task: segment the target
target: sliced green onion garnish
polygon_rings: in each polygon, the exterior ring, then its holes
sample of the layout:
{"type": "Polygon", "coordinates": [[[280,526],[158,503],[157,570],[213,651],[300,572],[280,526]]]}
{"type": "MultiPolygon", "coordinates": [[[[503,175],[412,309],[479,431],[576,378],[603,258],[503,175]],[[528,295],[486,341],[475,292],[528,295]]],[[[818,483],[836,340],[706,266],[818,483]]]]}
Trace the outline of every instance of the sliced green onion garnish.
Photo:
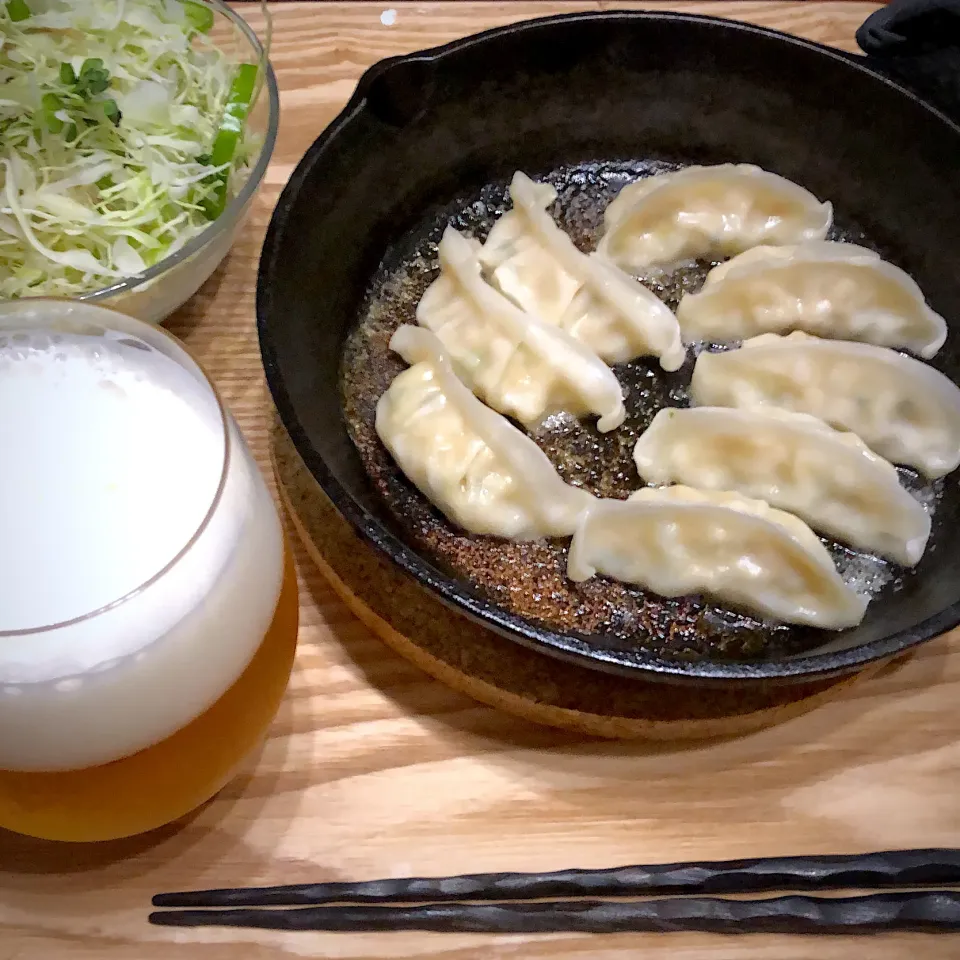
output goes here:
{"type": "Polygon", "coordinates": [[[106,120],[115,126],[119,126],[122,115],[117,103],[114,99],[109,99],[100,104],[104,116],[106,120]]]}
{"type": "Polygon", "coordinates": [[[7,11],[11,21],[16,22],[20,22],[28,19],[31,15],[31,11],[25,0],[8,0],[7,5],[7,11]]]}
{"type": "Polygon", "coordinates": [[[57,112],[64,108],[63,102],[57,95],[50,93],[43,95],[41,101],[42,108],[47,129],[53,133],[58,133],[62,131],[64,124],[62,120],[56,116],[57,112]]]}
{"type": "MultiPolygon", "coordinates": [[[[259,68],[257,64],[243,64],[238,67],[232,82],[225,109],[212,150],[210,162],[211,166],[221,166],[232,162],[241,139],[257,87],[259,68]]],[[[202,205],[205,213],[210,220],[216,220],[223,212],[226,205],[228,181],[228,171],[223,171],[215,175],[216,181],[213,194],[203,200],[202,205]]]]}
{"type": "Polygon", "coordinates": [[[214,14],[212,9],[202,4],[187,0],[184,4],[185,14],[192,28],[197,31],[205,34],[210,32],[214,24],[214,14]]]}

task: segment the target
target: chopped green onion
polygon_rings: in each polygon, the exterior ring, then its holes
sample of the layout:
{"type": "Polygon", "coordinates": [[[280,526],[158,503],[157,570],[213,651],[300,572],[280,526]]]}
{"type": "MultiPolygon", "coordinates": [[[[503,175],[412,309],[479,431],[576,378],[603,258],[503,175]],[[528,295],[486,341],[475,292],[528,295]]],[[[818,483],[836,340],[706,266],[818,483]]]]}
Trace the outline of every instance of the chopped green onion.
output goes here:
{"type": "Polygon", "coordinates": [[[203,4],[186,0],[184,7],[185,14],[192,28],[198,32],[205,34],[210,32],[214,24],[214,14],[212,9],[203,4]]]}
{"type": "Polygon", "coordinates": [[[7,7],[8,14],[12,22],[21,22],[31,17],[31,11],[25,0],[8,0],[7,7]]]}
{"type": "Polygon", "coordinates": [[[60,133],[64,127],[64,122],[56,115],[58,111],[62,110],[64,106],[62,100],[55,94],[49,93],[42,96],[41,103],[47,129],[52,133],[60,133]]]}
{"type": "Polygon", "coordinates": [[[120,109],[114,99],[110,99],[103,102],[101,106],[104,117],[107,121],[115,126],[119,126],[122,116],[120,109]]]}
{"type": "MultiPolygon", "coordinates": [[[[211,153],[211,165],[217,167],[232,163],[244,132],[244,127],[256,92],[259,70],[257,64],[240,64],[233,79],[224,112],[211,153]]],[[[223,212],[226,205],[228,182],[228,171],[223,171],[214,175],[216,186],[213,194],[203,200],[202,206],[209,220],[216,220],[223,212]]]]}

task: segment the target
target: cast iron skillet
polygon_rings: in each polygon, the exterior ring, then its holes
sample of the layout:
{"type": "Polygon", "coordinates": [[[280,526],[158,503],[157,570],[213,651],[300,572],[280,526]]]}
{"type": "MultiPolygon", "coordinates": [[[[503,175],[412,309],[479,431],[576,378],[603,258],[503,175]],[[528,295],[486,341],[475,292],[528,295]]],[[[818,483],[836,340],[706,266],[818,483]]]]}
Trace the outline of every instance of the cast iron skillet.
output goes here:
{"type": "MultiPolygon", "coordinates": [[[[936,311],[960,320],[960,177],[960,127],[867,62],[784,34],[710,17],[639,12],[611,12],[554,17],[497,29],[439,48],[379,63],[366,72],[349,104],[308,151],[283,193],[269,229],[260,266],[257,301],[258,326],[267,378],[284,425],[316,481],[358,533],[431,592],[501,634],[546,653],[614,672],[690,681],[792,681],[845,673],[933,638],[960,623],[960,489],[955,475],[945,481],[931,548],[915,573],[874,600],[862,625],[854,630],[817,636],[815,648],[753,659],[676,655],[643,644],[551,628],[496,604],[417,546],[411,524],[385,508],[346,426],[340,382],[343,346],[371,291],[416,239],[434,237],[445,212],[520,168],[537,177],[565,165],[596,160],[652,159],[678,163],[752,162],[785,176],[833,202],[850,236],[863,237],[916,278],[936,311]]],[[[960,382],[960,331],[953,333],[934,364],[960,382]]]]}

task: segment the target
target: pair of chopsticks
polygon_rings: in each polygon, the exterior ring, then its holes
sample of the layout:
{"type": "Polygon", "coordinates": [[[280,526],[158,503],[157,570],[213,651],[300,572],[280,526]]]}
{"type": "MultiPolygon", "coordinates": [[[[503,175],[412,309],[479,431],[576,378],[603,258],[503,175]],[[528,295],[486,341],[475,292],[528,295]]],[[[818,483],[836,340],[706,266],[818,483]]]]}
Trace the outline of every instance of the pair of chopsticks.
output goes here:
{"type": "Polygon", "coordinates": [[[215,926],[324,931],[419,931],[501,933],[687,931],[737,933],[849,934],[898,930],[960,931],[960,892],[924,888],[960,886],[960,849],[899,850],[851,856],[809,856],[635,866],[600,870],[568,870],[546,873],[503,873],[229,889],[159,894],[153,898],[153,906],[166,909],[149,914],[150,923],[168,926],[215,926]],[[715,895],[784,891],[889,890],[895,888],[912,890],[835,898],[788,895],[757,899],[724,899],[715,895]],[[629,898],[674,895],[656,900],[629,898]]]}

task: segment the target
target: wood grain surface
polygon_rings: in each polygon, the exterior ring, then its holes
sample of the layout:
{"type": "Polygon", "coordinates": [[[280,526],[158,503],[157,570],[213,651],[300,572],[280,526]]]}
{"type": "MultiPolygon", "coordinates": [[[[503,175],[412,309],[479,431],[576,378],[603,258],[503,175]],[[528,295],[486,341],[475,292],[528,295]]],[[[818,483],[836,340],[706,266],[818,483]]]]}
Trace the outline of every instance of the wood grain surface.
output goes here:
{"type": "MultiPolygon", "coordinates": [[[[846,695],[801,718],[739,740],[683,747],[597,741],[526,724],[451,692],[392,653],[348,612],[300,550],[302,628],[296,672],[269,740],[246,774],[185,824],[126,842],[79,848],[44,844],[0,833],[0,960],[201,960],[259,960],[278,957],[381,958],[629,958],[695,960],[924,957],[939,960],[960,956],[960,938],[894,934],[860,940],[682,935],[502,937],[403,934],[331,935],[205,929],[176,931],[146,925],[150,894],[161,890],[471,871],[607,866],[633,862],[958,844],[960,824],[960,653],[956,636],[931,643],[910,661],[854,686],[846,695]]],[[[278,149],[250,225],[222,269],[172,325],[216,378],[266,470],[271,418],[259,367],[253,309],[256,258],[271,208],[299,156],[346,100],[362,70],[379,58],[439,43],[489,26],[545,13],[613,6],[606,3],[385,3],[302,3],[277,5],[274,59],[281,85],[284,112],[278,149]],[[390,28],[379,21],[384,8],[398,11],[390,28]]],[[[853,50],[853,32],[872,7],[863,3],[708,2],[643,5],[704,12],[750,20],[853,50]]]]}

